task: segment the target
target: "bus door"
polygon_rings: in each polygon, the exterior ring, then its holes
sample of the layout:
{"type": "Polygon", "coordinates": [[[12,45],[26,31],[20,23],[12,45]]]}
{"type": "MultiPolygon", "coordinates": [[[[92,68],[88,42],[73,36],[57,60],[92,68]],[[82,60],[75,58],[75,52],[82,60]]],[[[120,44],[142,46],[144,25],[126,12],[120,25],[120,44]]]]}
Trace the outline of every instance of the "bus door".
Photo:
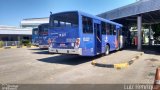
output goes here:
{"type": "Polygon", "coordinates": [[[95,47],[94,43],[95,43],[94,37],[93,26],[93,19],[88,17],[82,16],[82,33],[80,29],[81,36],[80,34],[81,42],[80,46],[81,45],[80,47],[82,47],[82,55],[85,56],[95,56],[96,55],[95,52],[95,47]]]}
{"type": "Polygon", "coordinates": [[[116,42],[115,40],[116,46],[116,50],[119,50],[119,48],[120,42],[119,44],[120,40],[120,35],[119,28],[120,27],[116,26],[116,42]]]}
{"type": "Polygon", "coordinates": [[[101,22],[96,20],[94,20],[94,28],[95,42],[95,54],[101,54],[102,44],[100,43],[102,43],[101,30],[101,22]]]}
{"type": "Polygon", "coordinates": [[[120,49],[123,48],[123,39],[122,32],[122,28],[120,27],[119,26],[117,32],[118,30],[118,37],[119,47],[120,49]]]}
{"type": "Polygon", "coordinates": [[[117,41],[116,42],[117,46],[117,50],[121,48],[122,48],[122,38],[121,34],[122,32],[121,27],[117,26],[116,29],[116,33],[117,41]]]}

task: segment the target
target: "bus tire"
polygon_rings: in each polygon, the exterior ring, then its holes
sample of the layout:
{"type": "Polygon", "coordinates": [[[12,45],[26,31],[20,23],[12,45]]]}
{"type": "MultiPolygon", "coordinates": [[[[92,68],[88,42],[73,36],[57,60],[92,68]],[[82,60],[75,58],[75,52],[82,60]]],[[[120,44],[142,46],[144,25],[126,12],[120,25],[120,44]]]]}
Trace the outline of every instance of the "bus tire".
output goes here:
{"type": "Polygon", "coordinates": [[[105,55],[109,55],[110,48],[109,45],[106,45],[106,48],[105,55]]]}

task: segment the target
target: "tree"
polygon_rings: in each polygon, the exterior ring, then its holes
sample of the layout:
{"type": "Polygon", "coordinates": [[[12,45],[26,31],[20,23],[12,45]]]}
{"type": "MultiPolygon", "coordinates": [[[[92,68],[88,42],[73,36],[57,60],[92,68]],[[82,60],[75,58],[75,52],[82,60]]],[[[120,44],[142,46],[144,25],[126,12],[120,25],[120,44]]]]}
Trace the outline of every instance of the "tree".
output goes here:
{"type": "Polygon", "coordinates": [[[160,41],[160,24],[155,24],[151,26],[153,27],[152,28],[153,32],[155,32],[154,37],[154,39],[160,41]]]}

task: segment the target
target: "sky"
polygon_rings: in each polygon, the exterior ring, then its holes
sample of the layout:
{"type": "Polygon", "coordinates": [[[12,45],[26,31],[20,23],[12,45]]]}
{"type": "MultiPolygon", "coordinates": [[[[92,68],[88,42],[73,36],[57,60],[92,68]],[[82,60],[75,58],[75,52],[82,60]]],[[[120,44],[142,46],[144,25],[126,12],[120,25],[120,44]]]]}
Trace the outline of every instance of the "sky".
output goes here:
{"type": "Polygon", "coordinates": [[[136,2],[136,0],[0,0],[0,25],[4,25],[17,26],[17,28],[20,24],[20,21],[27,18],[34,18],[49,17],[50,13],[50,12],[54,13],[66,11],[78,10],[91,14],[95,15],[114,9],[120,7],[136,2]]]}

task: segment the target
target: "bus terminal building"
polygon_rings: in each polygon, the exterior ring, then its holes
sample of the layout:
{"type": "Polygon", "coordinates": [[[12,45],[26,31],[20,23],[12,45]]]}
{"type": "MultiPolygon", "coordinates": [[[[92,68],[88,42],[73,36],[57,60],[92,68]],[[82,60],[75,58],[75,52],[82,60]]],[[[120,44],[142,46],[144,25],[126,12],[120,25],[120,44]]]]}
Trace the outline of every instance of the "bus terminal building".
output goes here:
{"type": "Polygon", "coordinates": [[[39,25],[44,23],[48,23],[49,22],[49,18],[31,18],[29,19],[23,19],[20,24],[20,27],[11,26],[1,25],[0,26],[0,40],[5,41],[19,41],[24,39],[25,40],[31,40],[32,36],[32,30],[33,28],[37,28],[38,26],[39,25]]]}
{"type": "Polygon", "coordinates": [[[142,25],[148,25],[150,34],[149,36],[149,40],[151,40],[151,33],[152,28],[151,26],[155,24],[159,24],[160,22],[160,0],[141,0],[139,1],[138,1],[132,4],[125,6],[109,11],[102,13],[97,16],[99,16],[103,18],[111,20],[122,24],[125,28],[126,29],[125,31],[126,33],[128,29],[129,30],[130,27],[137,26],[137,31],[138,31],[137,35],[138,39],[138,45],[137,49],[140,50],[141,50],[142,46],[142,25]]]}
{"type": "Polygon", "coordinates": [[[23,28],[19,28],[11,26],[2,26],[1,24],[0,29],[0,40],[5,41],[18,41],[22,39],[26,39],[30,40],[31,39],[32,31],[31,29],[23,28]]]}

